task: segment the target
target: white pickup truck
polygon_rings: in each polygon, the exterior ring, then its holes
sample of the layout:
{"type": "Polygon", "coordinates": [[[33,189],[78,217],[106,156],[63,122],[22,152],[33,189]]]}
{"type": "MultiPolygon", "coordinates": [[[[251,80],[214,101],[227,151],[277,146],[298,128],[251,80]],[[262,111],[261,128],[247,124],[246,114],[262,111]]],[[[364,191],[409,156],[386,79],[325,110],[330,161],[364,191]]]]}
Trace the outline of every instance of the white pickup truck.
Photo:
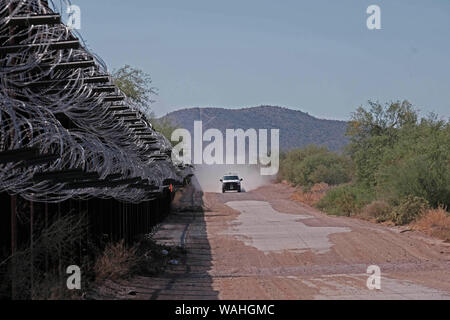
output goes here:
{"type": "Polygon", "coordinates": [[[222,193],[224,193],[227,191],[236,191],[240,193],[242,190],[241,186],[241,182],[244,180],[241,178],[236,174],[226,174],[228,175],[224,175],[224,176],[220,181],[222,184],[222,193]]]}

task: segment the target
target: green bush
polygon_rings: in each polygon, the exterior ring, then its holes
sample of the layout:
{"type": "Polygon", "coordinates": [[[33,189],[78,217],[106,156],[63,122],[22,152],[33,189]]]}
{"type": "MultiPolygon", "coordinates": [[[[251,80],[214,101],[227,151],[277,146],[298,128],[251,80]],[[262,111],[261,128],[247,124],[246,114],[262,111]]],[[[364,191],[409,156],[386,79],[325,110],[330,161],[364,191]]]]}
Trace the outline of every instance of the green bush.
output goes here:
{"type": "Polygon", "coordinates": [[[412,196],[408,196],[402,200],[399,205],[394,208],[392,215],[392,221],[397,225],[404,225],[410,223],[414,221],[422,215],[429,207],[428,201],[423,198],[412,196]]]}
{"type": "Polygon", "coordinates": [[[347,149],[350,153],[351,157],[355,164],[356,174],[359,183],[372,187],[376,185],[375,177],[379,167],[388,151],[398,140],[399,130],[402,128],[413,125],[417,122],[417,113],[408,101],[390,103],[383,106],[379,103],[369,101],[369,110],[362,107],[358,108],[352,117],[347,129],[347,135],[351,138],[351,142],[347,149]]]}
{"type": "Polygon", "coordinates": [[[360,108],[354,113],[348,127],[347,134],[351,141],[346,150],[348,157],[330,152],[324,148],[313,146],[287,153],[282,157],[279,177],[302,187],[304,191],[316,183],[324,182],[330,185],[344,184],[352,180],[353,184],[331,189],[317,205],[322,210],[331,214],[348,216],[357,213],[373,216],[379,221],[391,219],[397,224],[405,224],[415,220],[428,205],[434,207],[450,207],[450,121],[441,120],[435,115],[420,119],[419,114],[408,101],[398,101],[384,105],[370,101],[368,109],[360,108]],[[383,200],[387,206],[378,203],[368,206],[375,200],[383,200]]]}
{"type": "Polygon", "coordinates": [[[412,128],[405,128],[399,135],[399,142],[389,150],[380,166],[376,176],[376,179],[379,192],[383,197],[389,197],[394,200],[404,198],[409,195],[424,198],[435,208],[441,205],[450,207],[450,127],[442,122],[437,121],[422,120],[421,124],[412,128]]]}
{"type": "Polygon", "coordinates": [[[326,183],[330,185],[336,185],[349,182],[351,178],[351,169],[350,160],[346,157],[333,152],[328,151],[325,147],[309,146],[304,149],[299,149],[288,152],[281,157],[280,166],[279,180],[286,180],[297,185],[304,186],[306,190],[315,184],[320,183],[326,183]]]}
{"type": "Polygon", "coordinates": [[[440,120],[434,114],[426,118],[419,119],[418,114],[407,101],[388,104],[383,106],[378,103],[369,102],[370,109],[359,108],[354,114],[348,128],[347,134],[351,137],[351,142],[347,150],[351,157],[355,166],[356,182],[369,188],[381,199],[385,199],[393,205],[399,205],[399,200],[411,196],[424,198],[432,206],[436,208],[440,206],[450,207],[450,125],[448,121],[440,120]]]}
{"type": "Polygon", "coordinates": [[[330,214],[342,216],[350,216],[357,213],[366,205],[373,201],[374,197],[368,190],[360,186],[356,185],[347,185],[333,188],[327,193],[325,197],[321,199],[317,205],[318,208],[330,214]]]}

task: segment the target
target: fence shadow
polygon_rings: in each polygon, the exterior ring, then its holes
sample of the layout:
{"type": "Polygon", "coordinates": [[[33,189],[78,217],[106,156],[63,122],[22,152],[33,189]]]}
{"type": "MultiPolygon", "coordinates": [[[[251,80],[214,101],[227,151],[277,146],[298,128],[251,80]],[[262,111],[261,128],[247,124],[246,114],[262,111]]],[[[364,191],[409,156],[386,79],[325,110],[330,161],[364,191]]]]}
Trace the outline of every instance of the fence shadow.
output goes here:
{"type": "Polygon", "coordinates": [[[212,267],[212,253],[207,234],[206,218],[203,209],[203,192],[194,186],[195,182],[185,189],[180,199],[175,199],[172,213],[163,221],[154,237],[157,242],[171,246],[178,245],[182,246],[186,251],[174,265],[169,265],[163,274],[156,276],[138,276],[124,283],[105,283],[102,289],[102,299],[176,300],[214,300],[219,299],[219,292],[214,289],[213,280],[209,273],[212,267]]]}

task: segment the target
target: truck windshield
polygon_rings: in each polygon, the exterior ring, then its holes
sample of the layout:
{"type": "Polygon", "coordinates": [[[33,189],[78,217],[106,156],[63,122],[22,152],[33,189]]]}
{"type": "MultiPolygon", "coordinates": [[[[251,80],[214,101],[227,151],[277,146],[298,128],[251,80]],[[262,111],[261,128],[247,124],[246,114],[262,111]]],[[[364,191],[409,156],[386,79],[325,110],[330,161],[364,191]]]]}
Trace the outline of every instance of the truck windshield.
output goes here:
{"type": "Polygon", "coordinates": [[[224,179],[224,181],[239,180],[238,176],[225,176],[224,179]]]}

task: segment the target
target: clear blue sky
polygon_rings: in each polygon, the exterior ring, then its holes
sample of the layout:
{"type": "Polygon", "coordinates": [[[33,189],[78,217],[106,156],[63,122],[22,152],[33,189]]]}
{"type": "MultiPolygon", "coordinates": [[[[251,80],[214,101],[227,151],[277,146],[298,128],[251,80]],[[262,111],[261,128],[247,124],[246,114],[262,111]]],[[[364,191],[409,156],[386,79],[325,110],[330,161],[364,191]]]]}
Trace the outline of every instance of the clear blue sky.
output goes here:
{"type": "Polygon", "coordinates": [[[82,9],[82,35],[91,49],[102,57],[112,70],[128,63],[149,73],[159,91],[159,102],[154,105],[154,111],[159,115],[185,107],[211,106],[231,108],[266,104],[283,106],[304,111],[321,118],[348,119],[352,111],[370,99],[382,102],[406,98],[425,113],[433,111],[444,117],[450,117],[450,0],[338,0],[283,1],[265,0],[225,0],[169,0],[71,0],[82,9]],[[369,31],[366,26],[366,9],[371,3],[381,6],[382,30],[369,31]]]}

